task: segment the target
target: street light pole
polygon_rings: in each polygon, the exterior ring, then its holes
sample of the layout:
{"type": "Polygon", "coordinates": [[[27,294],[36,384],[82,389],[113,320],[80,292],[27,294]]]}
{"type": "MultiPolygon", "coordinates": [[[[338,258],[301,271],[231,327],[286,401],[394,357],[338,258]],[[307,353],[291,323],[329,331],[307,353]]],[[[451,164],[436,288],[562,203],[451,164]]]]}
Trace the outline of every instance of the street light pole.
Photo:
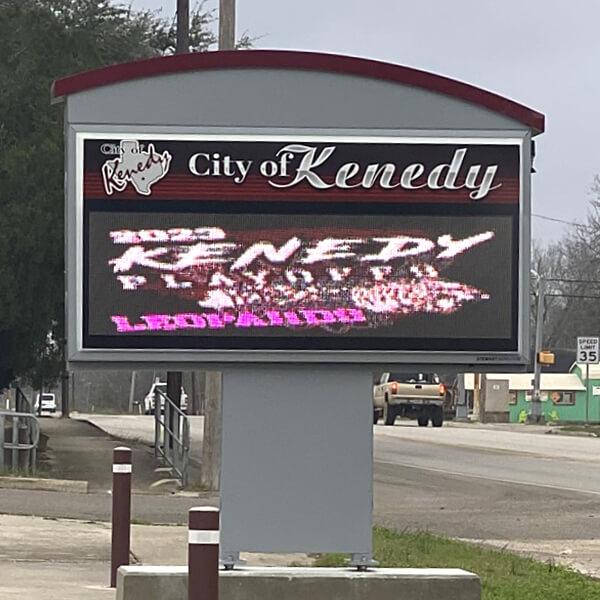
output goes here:
{"type": "Polygon", "coordinates": [[[543,337],[543,330],[545,307],[545,280],[538,275],[537,306],[535,343],[534,372],[534,378],[533,382],[534,392],[531,404],[530,422],[535,423],[539,423],[542,419],[541,401],[540,392],[541,368],[541,364],[539,360],[539,354],[542,349],[543,337]]]}

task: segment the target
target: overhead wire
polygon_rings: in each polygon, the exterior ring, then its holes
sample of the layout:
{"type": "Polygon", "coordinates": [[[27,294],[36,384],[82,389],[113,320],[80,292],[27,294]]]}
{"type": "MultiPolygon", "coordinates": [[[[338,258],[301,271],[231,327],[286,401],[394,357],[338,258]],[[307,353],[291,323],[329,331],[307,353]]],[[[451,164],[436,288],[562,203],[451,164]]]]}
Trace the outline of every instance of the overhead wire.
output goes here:
{"type": "Polygon", "coordinates": [[[550,217],[543,215],[541,215],[533,212],[531,216],[537,218],[549,221],[561,223],[566,224],[577,227],[586,227],[586,225],[579,223],[558,218],[554,217],[550,217]]]}

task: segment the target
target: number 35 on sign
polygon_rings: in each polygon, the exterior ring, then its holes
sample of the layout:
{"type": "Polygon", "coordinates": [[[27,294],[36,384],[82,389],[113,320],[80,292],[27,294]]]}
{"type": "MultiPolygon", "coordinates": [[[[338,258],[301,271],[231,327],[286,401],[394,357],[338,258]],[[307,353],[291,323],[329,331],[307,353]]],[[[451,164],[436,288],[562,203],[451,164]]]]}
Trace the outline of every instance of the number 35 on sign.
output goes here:
{"type": "Polygon", "coordinates": [[[600,339],[597,337],[577,337],[577,362],[585,364],[598,364],[600,361],[600,339]]]}

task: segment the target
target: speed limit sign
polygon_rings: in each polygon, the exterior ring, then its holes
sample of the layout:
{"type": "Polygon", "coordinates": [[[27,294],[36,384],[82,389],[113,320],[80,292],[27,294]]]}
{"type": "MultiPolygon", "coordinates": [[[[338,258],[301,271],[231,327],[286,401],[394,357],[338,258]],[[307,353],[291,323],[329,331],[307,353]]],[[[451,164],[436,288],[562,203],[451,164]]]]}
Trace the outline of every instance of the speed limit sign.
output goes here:
{"type": "Polygon", "coordinates": [[[600,341],[598,337],[577,337],[577,362],[585,364],[598,364],[600,361],[600,341]]]}

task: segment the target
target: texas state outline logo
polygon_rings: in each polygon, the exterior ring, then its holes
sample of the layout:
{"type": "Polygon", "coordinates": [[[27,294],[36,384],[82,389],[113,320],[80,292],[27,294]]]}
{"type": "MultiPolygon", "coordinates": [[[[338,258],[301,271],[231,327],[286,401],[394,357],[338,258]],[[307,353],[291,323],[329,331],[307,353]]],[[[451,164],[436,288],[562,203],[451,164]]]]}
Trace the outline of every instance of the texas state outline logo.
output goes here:
{"type": "Polygon", "coordinates": [[[119,146],[119,156],[104,163],[101,170],[106,195],[111,195],[115,192],[123,192],[130,182],[138,193],[145,196],[150,196],[152,185],[165,177],[168,172],[172,158],[171,154],[166,150],[161,153],[157,152],[152,143],[148,144],[147,150],[142,149],[138,140],[121,140],[119,146]]]}

